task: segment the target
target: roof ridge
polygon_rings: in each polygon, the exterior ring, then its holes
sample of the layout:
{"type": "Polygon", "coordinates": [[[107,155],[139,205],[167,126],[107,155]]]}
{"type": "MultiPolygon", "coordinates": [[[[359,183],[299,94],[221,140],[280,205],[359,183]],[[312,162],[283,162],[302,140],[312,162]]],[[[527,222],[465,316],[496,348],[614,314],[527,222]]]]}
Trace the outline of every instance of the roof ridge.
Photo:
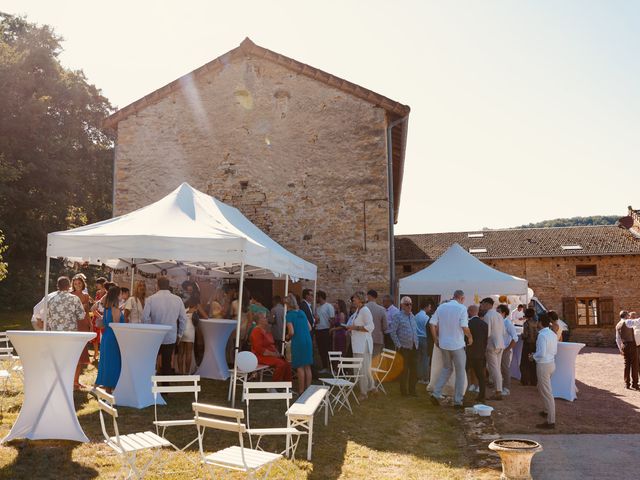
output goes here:
{"type": "Polygon", "coordinates": [[[487,233],[488,232],[513,232],[520,231],[543,230],[577,229],[590,228],[620,228],[619,226],[614,224],[615,225],[586,225],[546,227],[531,227],[527,228],[521,227],[494,229],[487,229],[469,230],[459,231],[437,232],[406,234],[400,234],[394,236],[398,237],[405,237],[429,235],[461,234],[487,233]]]}

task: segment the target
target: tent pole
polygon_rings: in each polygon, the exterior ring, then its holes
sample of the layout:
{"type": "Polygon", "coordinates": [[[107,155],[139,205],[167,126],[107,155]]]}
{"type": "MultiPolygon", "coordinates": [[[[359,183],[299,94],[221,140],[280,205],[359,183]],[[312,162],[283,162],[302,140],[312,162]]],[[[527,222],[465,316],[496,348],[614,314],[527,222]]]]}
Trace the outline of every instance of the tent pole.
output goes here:
{"type": "MultiPolygon", "coordinates": [[[[287,308],[286,299],[284,302],[284,310],[283,327],[282,338],[281,353],[284,357],[285,353],[285,349],[286,329],[286,318],[287,308]]],[[[288,290],[289,278],[288,273],[285,278],[285,292],[284,294],[285,300],[288,295],[288,290]]]]}
{"type": "Polygon", "coordinates": [[[49,292],[49,287],[50,265],[50,258],[51,257],[47,256],[45,274],[45,290],[44,319],[44,323],[43,330],[46,331],[47,329],[47,319],[48,299],[47,299],[49,292]]]}
{"type": "Polygon", "coordinates": [[[134,292],[134,285],[135,269],[136,267],[134,263],[134,259],[132,259],[131,270],[131,279],[130,296],[133,296],[134,292]]]}
{"type": "Polygon", "coordinates": [[[245,265],[243,260],[241,264],[240,276],[239,293],[238,303],[237,322],[234,355],[234,364],[232,392],[232,408],[235,408],[236,385],[237,379],[237,359],[239,351],[240,341],[241,319],[243,304],[243,294],[244,272],[245,265]]]}
{"type": "MultiPolygon", "coordinates": [[[[317,285],[317,279],[314,280],[313,297],[313,307],[312,305],[313,311],[312,313],[315,317],[316,307],[316,303],[317,285]]],[[[314,320],[314,326],[315,324],[315,318],[314,320]]]]}

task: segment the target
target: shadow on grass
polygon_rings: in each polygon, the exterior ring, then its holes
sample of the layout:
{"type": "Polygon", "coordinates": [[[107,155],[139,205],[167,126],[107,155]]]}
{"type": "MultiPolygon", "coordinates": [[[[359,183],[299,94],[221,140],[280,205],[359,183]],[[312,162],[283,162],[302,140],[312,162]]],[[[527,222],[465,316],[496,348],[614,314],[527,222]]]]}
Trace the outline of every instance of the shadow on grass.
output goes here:
{"type": "Polygon", "coordinates": [[[12,462],[0,468],[0,479],[76,479],[80,480],[97,478],[99,473],[96,469],[79,464],[72,459],[73,450],[78,445],[76,442],[43,440],[39,441],[18,440],[11,442],[7,445],[13,447],[17,450],[17,454],[12,462]]]}

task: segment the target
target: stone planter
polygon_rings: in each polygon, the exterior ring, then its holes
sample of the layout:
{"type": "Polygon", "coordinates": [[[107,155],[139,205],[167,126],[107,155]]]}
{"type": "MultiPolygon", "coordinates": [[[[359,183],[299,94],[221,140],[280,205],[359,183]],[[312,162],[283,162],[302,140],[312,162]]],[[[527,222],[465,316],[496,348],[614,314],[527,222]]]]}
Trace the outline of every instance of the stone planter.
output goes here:
{"type": "Polygon", "coordinates": [[[499,439],[494,441],[489,445],[489,449],[497,452],[500,456],[502,463],[502,469],[501,480],[531,480],[532,478],[530,471],[531,461],[534,454],[543,450],[541,445],[537,442],[531,440],[521,439],[499,439]]]}

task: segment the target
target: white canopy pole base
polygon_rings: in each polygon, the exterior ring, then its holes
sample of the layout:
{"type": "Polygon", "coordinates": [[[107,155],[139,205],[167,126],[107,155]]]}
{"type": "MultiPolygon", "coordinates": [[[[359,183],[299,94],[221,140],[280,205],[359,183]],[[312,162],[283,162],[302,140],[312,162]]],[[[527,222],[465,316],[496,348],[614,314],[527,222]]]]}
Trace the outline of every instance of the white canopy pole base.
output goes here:
{"type": "MultiPolygon", "coordinates": [[[[284,301],[283,325],[281,353],[284,357],[285,353],[286,330],[286,320],[287,306],[286,301],[284,301]]],[[[285,299],[288,295],[288,291],[289,277],[287,274],[285,277],[285,294],[284,292],[285,299]]]]}
{"type": "Polygon", "coordinates": [[[244,273],[245,265],[243,261],[241,264],[240,277],[239,294],[238,303],[237,322],[236,337],[234,353],[234,365],[232,389],[232,408],[236,407],[235,406],[236,387],[237,377],[237,358],[239,351],[240,337],[242,317],[243,299],[243,293],[244,273]]]}

